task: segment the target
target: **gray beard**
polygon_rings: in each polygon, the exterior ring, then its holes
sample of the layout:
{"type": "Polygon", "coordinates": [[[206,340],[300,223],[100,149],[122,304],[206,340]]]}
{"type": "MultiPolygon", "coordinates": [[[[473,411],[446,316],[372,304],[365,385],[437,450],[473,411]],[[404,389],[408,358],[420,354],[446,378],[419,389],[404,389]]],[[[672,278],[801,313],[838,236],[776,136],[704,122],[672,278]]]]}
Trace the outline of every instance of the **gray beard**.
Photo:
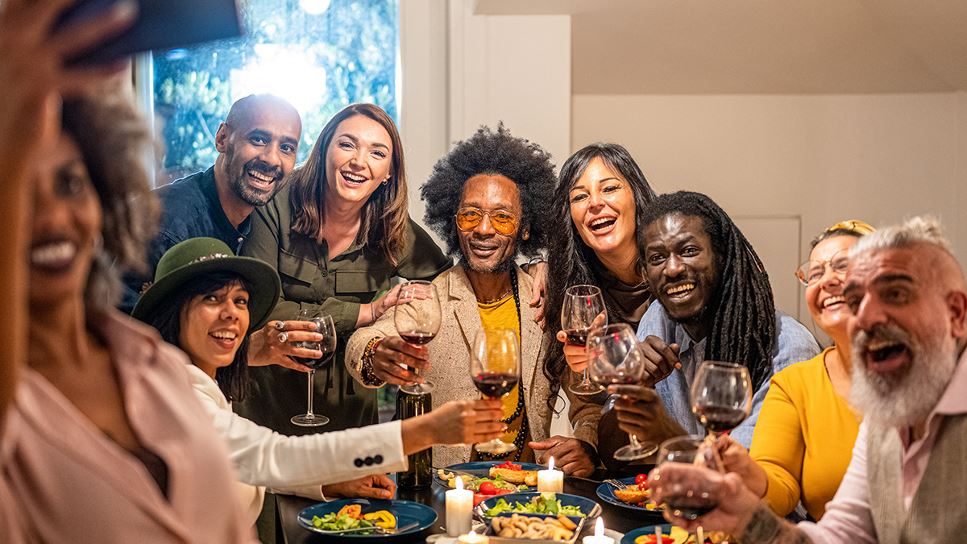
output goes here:
{"type": "Polygon", "coordinates": [[[929,339],[925,345],[918,345],[903,331],[897,327],[885,326],[886,334],[894,338],[903,338],[911,353],[911,361],[907,368],[898,370],[892,375],[881,375],[867,369],[863,356],[866,344],[876,335],[861,331],[853,338],[853,357],[852,382],[849,403],[861,413],[866,421],[879,426],[892,427],[912,426],[925,421],[947,387],[957,366],[956,344],[941,334],[929,339]]]}

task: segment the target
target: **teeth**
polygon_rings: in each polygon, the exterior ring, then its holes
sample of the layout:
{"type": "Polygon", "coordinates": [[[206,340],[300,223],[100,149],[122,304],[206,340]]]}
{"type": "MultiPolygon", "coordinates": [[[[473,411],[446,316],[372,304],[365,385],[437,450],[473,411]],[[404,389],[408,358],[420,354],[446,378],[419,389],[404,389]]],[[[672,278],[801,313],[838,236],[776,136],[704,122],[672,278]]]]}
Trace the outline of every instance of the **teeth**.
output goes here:
{"type": "Polygon", "coordinates": [[[274,182],[274,177],[269,176],[255,170],[249,170],[248,173],[250,176],[262,182],[269,183],[274,182]]]}
{"type": "Polygon", "coordinates": [[[347,172],[342,172],[343,178],[355,183],[363,183],[367,178],[360,176],[347,172]]]}
{"type": "Polygon", "coordinates": [[[678,286],[670,288],[666,291],[667,294],[672,295],[689,291],[695,288],[695,284],[690,282],[685,284],[678,286]]]}
{"type": "Polygon", "coordinates": [[[823,303],[823,307],[826,308],[836,303],[845,302],[845,298],[842,296],[833,296],[826,299],[823,303]]]}
{"type": "Polygon", "coordinates": [[[867,344],[867,351],[878,351],[903,345],[899,342],[883,340],[878,341],[873,341],[867,344]]]}
{"type": "Polygon", "coordinates": [[[56,265],[70,260],[75,256],[77,249],[74,243],[69,241],[62,241],[44,245],[31,250],[30,255],[30,259],[32,264],[44,266],[56,265]]]}
{"type": "Polygon", "coordinates": [[[595,228],[603,225],[607,223],[615,220],[615,218],[607,217],[601,218],[595,220],[590,223],[590,228],[595,228]]]}
{"type": "Polygon", "coordinates": [[[232,340],[236,339],[237,334],[231,332],[225,331],[214,331],[209,334],[214,338],[232,340]]]}

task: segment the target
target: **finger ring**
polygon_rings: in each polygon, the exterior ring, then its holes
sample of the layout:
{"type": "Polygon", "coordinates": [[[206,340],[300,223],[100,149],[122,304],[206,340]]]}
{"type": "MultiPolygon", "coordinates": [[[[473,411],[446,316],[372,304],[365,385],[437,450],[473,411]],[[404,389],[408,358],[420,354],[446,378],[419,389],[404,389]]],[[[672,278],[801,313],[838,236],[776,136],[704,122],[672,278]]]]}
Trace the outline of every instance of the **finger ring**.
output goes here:
{"type": "Polygon", "coordinates": [[[287,332],[283,331],[278,335],[278,339],[280,343],[286,343],[288,338],[288,336],[287,332]]]}
{"type": "Polygon", "coordinates": [[[284,330],[285,326],[285,322],[280,320],[275,322],[274,326],[277,330],[282,331],[284,330]]]}

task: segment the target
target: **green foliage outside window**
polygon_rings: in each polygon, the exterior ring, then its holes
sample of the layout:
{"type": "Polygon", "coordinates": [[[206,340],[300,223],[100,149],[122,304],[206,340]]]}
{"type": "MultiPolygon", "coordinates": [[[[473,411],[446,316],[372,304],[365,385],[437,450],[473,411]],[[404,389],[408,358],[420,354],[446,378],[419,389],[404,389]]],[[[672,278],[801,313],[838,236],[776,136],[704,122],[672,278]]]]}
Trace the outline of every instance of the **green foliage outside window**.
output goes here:
{"type": "Polygon", "coordinates": [[[311,148],[320,130],[332,115],[346,105],[356,102],[374,102],[397,119],[398,9],[397,0],[333,0],[323,13],[314,16],[302,9],[299,0],[240,0],[246,32],[244,37],[187,48],[154,52],[154,89],[155,111],[163,126],[163,135],[166,146],[164,165],[171,179],[207,168],[215,161],[214,135],[233,101],[253,92],[273,92],[294,103],[302,116],[303,130],[299,156],[301,161],[311,148]]]}

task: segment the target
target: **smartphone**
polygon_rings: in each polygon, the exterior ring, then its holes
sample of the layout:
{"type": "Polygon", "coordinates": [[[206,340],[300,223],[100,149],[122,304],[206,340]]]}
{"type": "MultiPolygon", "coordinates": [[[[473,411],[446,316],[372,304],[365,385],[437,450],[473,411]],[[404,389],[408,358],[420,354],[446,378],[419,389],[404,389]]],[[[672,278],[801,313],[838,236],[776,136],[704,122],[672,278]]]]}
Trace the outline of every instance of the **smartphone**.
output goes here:
{"type": "MultiPolygon", "coordinates": [[[[236,0],[135,0],[138,6],[136,20],[130,28],[68,61],[72,65],[108,63],[143,51],[172,48],[208,41],[239,36],[243,33],[236,0]]],[[[79,0],[61,15],[54,27],[59,29],[103,13],[114,5],[118,0],[79,0]]]]}

